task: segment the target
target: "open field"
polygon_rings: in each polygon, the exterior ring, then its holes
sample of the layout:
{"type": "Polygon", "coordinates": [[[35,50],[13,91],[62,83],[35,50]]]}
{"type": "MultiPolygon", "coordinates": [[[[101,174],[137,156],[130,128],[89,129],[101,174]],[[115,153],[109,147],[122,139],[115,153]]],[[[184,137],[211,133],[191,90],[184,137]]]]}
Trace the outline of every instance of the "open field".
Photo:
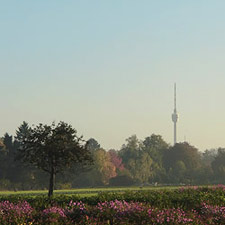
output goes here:
{"type": "MultiPolygon", "coordinates": [[[[55,189],[54,194],[59,195],[68,195],[77,194],[81,196],[93,196],[103,192],[118,192],[133,191],[137,191],[146,190],[144,191],[151,190],[172,190],[182,187],[180,186],[147,186],[145,187],[111,187],[91,188],[82,188],[74,189],[56,190],[55,189]]],[[[0,191],[0,196],[3,195],[47,195],[48,191],[49,190],[30,190],[28,191],[0,191]]]]}

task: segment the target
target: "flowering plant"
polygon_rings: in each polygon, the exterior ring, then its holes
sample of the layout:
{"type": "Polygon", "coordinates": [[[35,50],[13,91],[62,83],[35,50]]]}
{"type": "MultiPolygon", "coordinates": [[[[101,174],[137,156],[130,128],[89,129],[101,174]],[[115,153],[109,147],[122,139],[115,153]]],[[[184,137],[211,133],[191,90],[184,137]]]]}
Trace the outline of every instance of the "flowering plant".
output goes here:
{"type": "Polygon", "coordinates": [[[32,215],[33,211],[33,209],[26,201],[22,202],[18,202],[17,204],[14,204],[8,201],[3,201],[5,202],[0,202],[0,224],[4,225],[4,224],[8,225],[9,224],[19,224],[28,223],[33,221],[32,215]]]}

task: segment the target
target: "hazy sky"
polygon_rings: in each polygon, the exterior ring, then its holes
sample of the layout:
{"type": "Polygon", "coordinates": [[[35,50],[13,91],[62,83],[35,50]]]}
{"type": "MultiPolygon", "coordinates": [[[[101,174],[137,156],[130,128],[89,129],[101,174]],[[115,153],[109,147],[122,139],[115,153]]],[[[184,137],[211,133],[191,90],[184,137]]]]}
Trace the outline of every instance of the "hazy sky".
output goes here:
{"type": "Polygon", "coordinates": [[[0,90],[1,98],[0,121],[0,136],[6,133],[15,134],[15,129],[25,120],[30,124],[58,122],[62,120],[71,124],[86,139],[93,137],[106,149],[112,148],[119,149],[128,137],[135,134],[141,139],[154,133],[162,135],[167,142],[173,144],[173,124],[171,118],[173,110],[173,83],[177,82],[177,109],[179,114],[178,131],[178,141],[187,141],[201,150],[214,147],[225,147],[225,0],[190,0],[186,1],[174,0],[107,0],[37,0],[0,0],[0,90]]]}

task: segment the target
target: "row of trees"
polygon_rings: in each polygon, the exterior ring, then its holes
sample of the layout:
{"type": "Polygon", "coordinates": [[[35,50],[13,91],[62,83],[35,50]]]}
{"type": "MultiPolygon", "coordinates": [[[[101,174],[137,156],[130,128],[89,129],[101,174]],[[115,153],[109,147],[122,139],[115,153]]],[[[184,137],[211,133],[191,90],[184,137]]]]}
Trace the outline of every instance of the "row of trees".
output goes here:
{"type": "Polygon", "coordinates": [[[118,150],[104,150],[96,140],[92,138],[86,142],[82,140],[82,137],[78,137],[76,130],[69,125],[63,122],[57,124],[47,125],[40,124],[35,127],[31,127],[25,122],[16,130],[16,136],[14,137],[6,133],[0,140],[0,189],[44,189],[49,187],[49,196],[53,194],[54,185],[58,188],[89,187],[109,185],[113,186],[155,184],[201,184],[224,183],[225,173],[225,149],[221,148],[217,149],[207,150],[202,153],[188,143],[178,143],[174,146],[171,146],[163,140],[162,136],[153,134],[147,137],[143,140],[140,140],[134,135],[128,138],[123,146],[118,150]],[[55,182],[55,175],[57,178],[55,182]]]}
{"type": "MultiPolygon", "coordinates": [[[[24,166],[28,165],[27,170],[27,176],[31,175],[34,180],[35,180],[34,174],[37,168],[49,174],[49,190],[48,197],[52,196],[54,188],[56,174],[62,173],[63,171],[76,165],[89,163],[92,162],[91,156],[86,146],[83,142],[82,137],[77,137],[77,131],[67,124],[68,123],[61,122],[57,124],[53,123],[50,126],[41,124],[35,127],[29,127],[25,121],[18,129],[16,132],[15,141],[7,133],[3,139],[2,148],[2,159],[11,162],[13,165],[15,160],[19,160],[21,162],[14,169],[21,166],[24,173],[24,166]]],[[[14,175],[17,176],[18,172],[14,170],[14,175]]],[[[7,166],[2,171],[7,171],[7,166]]]]}

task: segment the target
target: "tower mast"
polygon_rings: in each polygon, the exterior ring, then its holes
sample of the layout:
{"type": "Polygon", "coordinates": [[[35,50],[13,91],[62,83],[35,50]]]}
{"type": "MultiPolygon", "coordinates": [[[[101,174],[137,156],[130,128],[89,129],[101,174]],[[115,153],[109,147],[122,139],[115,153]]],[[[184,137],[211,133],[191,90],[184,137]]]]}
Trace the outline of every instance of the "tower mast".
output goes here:
{"type": "Polygon", "coordinates": [[[177,125],[178,116],[176,108],[176,82],[174,85],[174,111],[172,115],[172,120],[174,124],[174,146],[177,142],[177,128],[176,123],[177,125]]]}

